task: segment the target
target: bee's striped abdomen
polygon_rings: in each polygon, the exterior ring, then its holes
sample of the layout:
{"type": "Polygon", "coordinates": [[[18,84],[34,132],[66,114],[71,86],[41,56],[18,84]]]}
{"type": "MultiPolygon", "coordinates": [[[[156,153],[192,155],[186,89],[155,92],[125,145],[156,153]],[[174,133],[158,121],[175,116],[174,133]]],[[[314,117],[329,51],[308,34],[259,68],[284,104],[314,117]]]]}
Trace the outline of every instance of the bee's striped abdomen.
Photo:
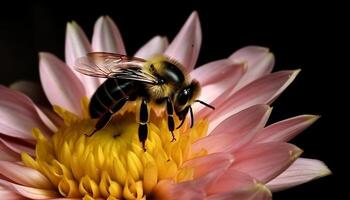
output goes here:
{"type": "Polygon", "coordinates": [[[101,84],[92,97],[90,101],[89,108],[89,110],[91,118],[98,118],[111,109],[114,105],[118,103],[118,101],[127,97],[134,96],[135,92],[137,91],[137,87],[134,81],[130,80],[120,79],[108,79],[102,84],[101,84]]]}

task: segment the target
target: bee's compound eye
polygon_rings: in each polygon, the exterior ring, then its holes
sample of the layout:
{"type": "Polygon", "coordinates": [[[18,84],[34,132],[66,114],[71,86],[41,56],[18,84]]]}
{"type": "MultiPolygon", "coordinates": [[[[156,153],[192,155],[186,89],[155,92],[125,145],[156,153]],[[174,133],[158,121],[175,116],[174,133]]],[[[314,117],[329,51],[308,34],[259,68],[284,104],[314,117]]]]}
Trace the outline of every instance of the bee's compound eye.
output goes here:
{"type": "Polygon", "coordinates": [[[186,89],[182,90],[178,95],[177,99],[177,103],[180,105],[184,105],[188,102],[189,96],[189,91],[186,89]]]}

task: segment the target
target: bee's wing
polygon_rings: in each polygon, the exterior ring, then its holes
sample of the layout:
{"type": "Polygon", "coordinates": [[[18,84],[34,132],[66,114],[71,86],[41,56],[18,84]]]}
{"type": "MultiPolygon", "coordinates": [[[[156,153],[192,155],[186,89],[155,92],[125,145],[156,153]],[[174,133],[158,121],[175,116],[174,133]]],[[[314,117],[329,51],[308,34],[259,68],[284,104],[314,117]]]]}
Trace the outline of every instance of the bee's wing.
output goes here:
{"type": "Polygon", "coordinates": [[[141,69],[146,61],[140,58],[123,55],[111,53],[99,52],[92,52],[94,53],[89,53],[84,57],[78,58],[75,64],[75,69],[81,73],[91,76],[103,78],[116,78],[134,80],[147,83],[154,84],[158,83],[158,79],[151,74],[141,69]]]}
{"type": "Polygon", "coordinates": [[[121,69],[132,67],[141,67],[145,60],[133,57],[129,57],[124,55],[110,53],[100,52],[96,52],[92,53],[89,53],[85,56],[77,59],[75,63],[75,69],[81,73],[87,75],[96,77],[109,78],[114,78],[117,73],[121,72],[121,69]]]}

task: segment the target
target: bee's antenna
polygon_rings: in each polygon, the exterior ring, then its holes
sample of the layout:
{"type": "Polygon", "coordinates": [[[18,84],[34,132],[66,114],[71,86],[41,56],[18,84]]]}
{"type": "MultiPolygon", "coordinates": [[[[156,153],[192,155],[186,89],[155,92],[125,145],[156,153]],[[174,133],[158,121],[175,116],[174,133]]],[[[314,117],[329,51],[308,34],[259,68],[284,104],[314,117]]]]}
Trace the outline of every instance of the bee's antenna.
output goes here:
{"type": "Polygon", "coordinates": [[[215,110],[215,107],[202,101],[197,99],[197,100],[194,101],[197,102],[198,102],[207,107],[211,108],[211,109],[215,110]]]}
{"type": "Polygon", "coordinates": [[[190,111],[191,120],[191,124],[190,128],[192,128],[194,124],[194,117],[192,107],[191,106],[189,107],[190,111]]]}

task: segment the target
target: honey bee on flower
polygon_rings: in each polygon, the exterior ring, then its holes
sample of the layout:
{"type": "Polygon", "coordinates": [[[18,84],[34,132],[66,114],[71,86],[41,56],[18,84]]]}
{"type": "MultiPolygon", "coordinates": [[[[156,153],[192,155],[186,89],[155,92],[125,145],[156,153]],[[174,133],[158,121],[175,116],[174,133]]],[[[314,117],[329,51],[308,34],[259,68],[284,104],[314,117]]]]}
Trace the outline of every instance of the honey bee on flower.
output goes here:
{"type": "MultiPolygon", "coordinates": [[[[146,68],[134,67],[118,68],[118,76],[125,82],[132,80],[152,82],[148,86],[153,88],[156,80],[158,84],[152,91],[156,91],[160,84],[158,67],[154,59],[161,58],[172,70],[164,70],[169,73],[177,70],[170,65],[175,61],[181,68],[181,73],[175,72],[174,80],[182,74],[188,75],[176,91],[164,89],[163,93],[157,93],[168,107],[160,113],[156,106],[157,102],[149,103],[152,98],[140,93],[144,91],[125,85],[124,93],[138,91],[134,95],[142,98],[140,102],[130,101],[101,122],[101,111],[109,111],[109,107],[97,108],[97,104],[102,107],[107,105],[105,101],[99,102],[100,89],[108,86],[104,76],[99,78],[87,76],[81,73],[91,74],[90,68],[79,68],[81,72],[75,70],[77,60],[80,65],[92,60],[94,65],[98,60],[90,56],[113,57],[112,61],[128,57],[119,56],[126,54],[121,35],[117,27],[109,17],[102,17],[96,22],[91,44],[77,23],[68,23],[66,39],[65,63],[50,53],[41,53],[39,66],[41,82],[45,93],[54,109],[36,106],[26,95],[3,86],[0,87],[0,141],[1,147],[0,174],[0,189],[10,199],[53,199],[72,198],[95,199],[212,199],[272,199],[272,192],[289,188],[316,178],[328,175],[330,171],[324,163],[315,159],[299,158],[303,150],[287,142],[318,119],[316,115],[301,115],[265,126],[271,112],[270,105],[295,78],[299,70],[280,71],[271,73],[274,63],[274,56],[267,48],[255,46],[247,46],[235,52],[228,58],[208,63],[194,69],[201,43],[201,29],[198,15],[194,11],[170,45],[165,37],[157,36],[153,38],[136,52],[134,62],[147,63],[146,68]],[[191,116],[185,115],[191,111],[196,122],[191,126],[191,116]],[[93,133],[99,131],[87,138],[84,133],[93,133]],[[206,108],[211,105],[215,107],[215,111],[206,108]],[[199,84],[201,88],[201,93],[195,93],[198,89],[199,84]],[[147,133],[142,129],[147,123],[147,133]],[[176,116],[172,118],[172,107],[176,116]],[[193,104],[197,99],[200,104],[193,104]]],[[[115,94],[109,90],[104,95],[115,94]]]]}

